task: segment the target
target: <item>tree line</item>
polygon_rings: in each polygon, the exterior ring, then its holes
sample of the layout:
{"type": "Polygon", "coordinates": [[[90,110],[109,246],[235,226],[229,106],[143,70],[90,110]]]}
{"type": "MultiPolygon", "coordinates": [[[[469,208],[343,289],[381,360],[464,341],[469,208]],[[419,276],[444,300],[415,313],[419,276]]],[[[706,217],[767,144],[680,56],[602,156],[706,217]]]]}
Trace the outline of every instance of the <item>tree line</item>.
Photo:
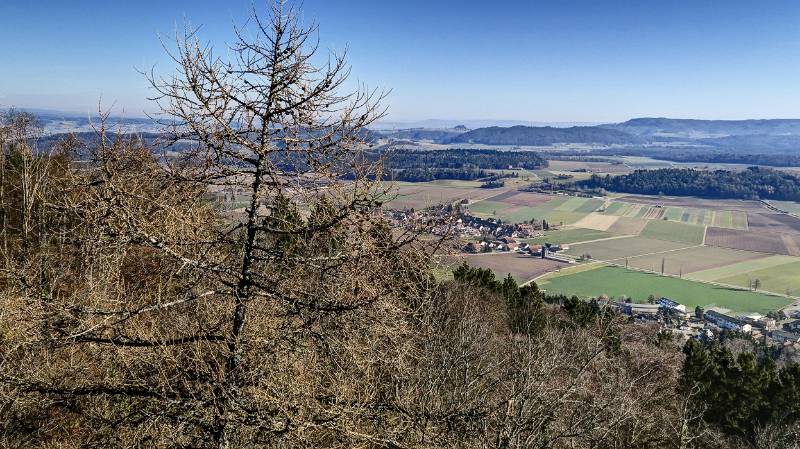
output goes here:
{"type": "MultiPolygon", "coordinates": [[[[361,156],[367,161],[374,163],[380,161],[383,167],[383,179],[411,182],[425,182],[440,179],[473,180],[504,176],[488,170],[527,169],[536,169],[547,166],[547,160],[535,152],[529,151],[504,151],[481,149],[407,150],[409,149],[397,149],[387,152],[380,151],[366,152],[361,156]]],[[[351,179],[356,175],[347,172],[344,179],[351,179]]]]}
{"type": "Polygon", "coordinates": [[[741,171],[684,169],[674,168],[651,170],[637,170],[629,174],[617,176],[605,176],[593,175],[588,180],[576,182],[578,188],[601,189],[618,192],[655,195],[695,196],[711,198],[766,199],[800,201],[800,177],[786,172],[756,167],[750,167],[741,171]]]}

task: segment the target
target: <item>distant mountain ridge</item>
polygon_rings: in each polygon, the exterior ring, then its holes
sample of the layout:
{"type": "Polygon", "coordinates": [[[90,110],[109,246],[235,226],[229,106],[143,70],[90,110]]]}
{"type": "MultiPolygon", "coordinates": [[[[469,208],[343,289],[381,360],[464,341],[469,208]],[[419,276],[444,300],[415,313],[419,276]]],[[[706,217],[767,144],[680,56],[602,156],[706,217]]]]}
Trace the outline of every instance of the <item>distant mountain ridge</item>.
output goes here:
{"type": "MultiPolygon", "coordinates": [[[[680,147],[683,154],[695,152],[764,155],[782,154],[800,157],[800,119],[705,120],[656,117],[640,117],[623,122],[588,126],[533,126],[533,122],[516,121],[468,120],[464,121],[431,119],[416,123],[414,127],[394,128],[402,123],[385,123],[372,129],[371,138],[385,138],[395,142],[429,142],[448,145],[463,144],[518,146],[548,146],[560,144],[579,144],[603,146],[619,146],[631,149],[638,147],[642,151],[659,151],[663,153],[680,147]]],[[[99,122],[99,117],[72,112],[28,109],[38,116],[49,135],[76,132],[90,132],[99,122]]],[[[107,124],[110,128],[123,133],[156,133],[161,129],[149,118],[111,116],[107,124]]]]}
{"type": "Polygon", "coordinates": [[[450,139],[448,143],[464,143],[494,145],[520,145],[543,146],[558,144],[581,143],[606,145],[619,144],[637,144],[646,143],[647,139],[618,130],[599,127],[578,126],[566,128],[518,126],[508,127],[509,128],[497,127],[480,128],[460,134],[450,139]]]}
{"type": "Polygon", "coordinates": [[[635,118],[622,123],[598,125],[599,127],[617,130],[639,136],[670,136],[696,139],[748,135],[773,135],[800,134],[800,119],[761,119],[739,120],[709,120],[658,118],[635,118]]]}
{"type": "MultiPolygon", "coordinates": [[[[95,114],[83,114],[76,112],[26,108],[17,108],[17,110],[31,113],[37,117],[43,126],[46,134],[56,134],[76,132],[93,132],[93,126],[99,125],[100,117],[95,114]]],[[[108,117],[107,124],[108,128],[125,133],[147,133],[158,132],[159,127],[151,118],[120,115],[113,115],[108,117]]],[[[0,108],[0,113],[8,109],[0,108]]]]}

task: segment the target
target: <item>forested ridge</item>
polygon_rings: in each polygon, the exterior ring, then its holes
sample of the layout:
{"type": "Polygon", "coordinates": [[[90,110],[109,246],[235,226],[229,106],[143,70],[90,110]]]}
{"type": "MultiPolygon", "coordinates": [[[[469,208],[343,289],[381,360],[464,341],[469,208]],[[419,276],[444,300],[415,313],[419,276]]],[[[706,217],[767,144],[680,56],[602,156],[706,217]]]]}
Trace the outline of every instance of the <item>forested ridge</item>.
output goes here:
{"type": "Polygon", "coordinates": [[[674,168],[651,170],[637,170],[629,174],[617,176],[605,176],[593,175],[590,179],[576,183],[579,187],[594,188],[601,188],[609,191],[640,194],[659,195],[695,196],[711,198],[764,199],[800,201],[800,177],[786,172],[756,167],[752,167],[741,171],[687,169],[674,168]]]}
{"type": "Polygon", "coordinates": [[[413,182],[422,182],[442,179],[475,180],[489,177],[495,174],[489,170],[523,169],[532,170],[547,166],[547,160],[535,152],[529,151],[505,151],[485,149],[408,150],[404,149],[395,149],[387,152],[365,152],[363,156],[365,160],[372,162],[381,161],[384,169],[384,179],[413,182]]]}

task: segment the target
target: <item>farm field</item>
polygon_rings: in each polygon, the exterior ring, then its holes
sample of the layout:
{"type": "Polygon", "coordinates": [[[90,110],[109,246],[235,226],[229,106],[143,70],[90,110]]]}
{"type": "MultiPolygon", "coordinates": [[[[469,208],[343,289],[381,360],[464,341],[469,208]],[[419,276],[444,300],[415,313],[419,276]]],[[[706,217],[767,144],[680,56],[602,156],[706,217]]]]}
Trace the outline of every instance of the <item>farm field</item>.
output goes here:
{"type": "Polygon", "coordinates": [[[690,244],[632,236],[623,238],[580,244],[572,245],[566,253],[576,256],[580,256],[584,254],[589,254],[593,259],[607,261],[618,261],[627,257],[633,257],[648,254],[675,250],[693,246],[690,244]]]}
{"type": "Polygon", "coordinates": [[[598,207],[602,204],[602,200],[596,200],[584,198],[577,198],[564,196],[556,197],[549,197],[550,201],[540,202],[539,196],[531,198],[529,204],[539,203],[533,207],[513,204],[507,201],[516,200],[525,201],[524,197],[520,198],[516,195],[504,197],[498,195],[484,201],[480,201],[469,205],[469,210],[478,215],[495,217],[505,221],[518,223],[528,221],[534,218],[538,220],[546,220],[552,224],[561,225],[569,225],[574,223],[586,216],[589,212],[582,212],[577,210],[598,207]],[[502,201],[497,201],[498,197],[502,201]]]}
{"type": "Polygon", "coordinates": [[[651,207],[647,206],[644,206],[640,204],[617,202],[613,202],[605,209],[604,213],[624,217],[637,217],[641,213],[645,213],[651,207]],[[645,212],[641,212],[643,208],[645,212]]]}
{"type": "Polygon", "coordinates": [[[600,210],[603,214],[656,220],[664,218],[671,221],[702,226],[714,226],[738,229],[747,229],[747,216],[744,212],[738,211],[722,210],[716,211],[709,209],[689,207],[659,207],[651,205],[636,203],[628,203],[621,201],[612,201],[606,205],[605,210],[600,210]]]}
{"type": "Polygon", "coordinates": [[[512,190],[487,198],[487,200],[492,201],[503,202],[512,205],[534,207],[544,204],[556,198],[555,196],[536,193],[512,191],[512,190]]]}
{"type": "Polygon", "coordinates": [[[602,231],[579,228],[569,229],[545,232],[545,236],[532,239],[525,239],[524,242],[539,244],[547,243],[562,244],[571,244],[577,242],[581,242],[616,237],[620,235],[602,231]]]}
{"type": "Polygon", "coordinates": [[[708,227],[707,229],[705,243],[711,246],[716,246],[751,251],[779,254],[791,255],[782,236],[778,234],[752,232],[722,228],[708,227]]]}
{"type": "Polygon", "coordinates": [[[639,235],[643,237],[695,244],[702,244],[703,238],[705,231],[705,227],[664,220],[651,220],[646,225],[639,235]]]}
{"type": "Polygon", "coordinates": [[[690,273],[700,271],[719,268],[739,263],[746,264],[769,256],[768,254],[705,246],[697,246],[691,248],[664,253],[628,258],[628,266],[639,269],[660,272],[663,260],[664,274],[690,276],[690,273]]]}
{"type": "Polygon", "coordinates": [[[763,212],[761,213],[748,213],[748,226],[750,230],[758,232],[786,233],[793,234],[800,234],[800,219],[789,215],[773,212],[763,212]]]}
{"type": "Polygon", "coordinates": [[[730,210],[750,212],[757,212],[766,210],[760,202],[752,200],[720,199],[712,199],[692,197],[667,197],[640,195],[624,195],[619,198],[619,201],[649,205],[658,204],[664,206],[705,209],[716,210],[730,210]]]}
{"type": "Polygon", "coordinates": [[[800,259],[794,257],[782,255],[769,255],[766,257],[747,261],[721,267],[694,272],[688,275],[689,278],[705,281],[715,281],[744,274],[755,271],[762,270],[799,261],[800,259]]]}
{"type": "Polygon", "coordinates": [[[568,264],[547,259],[543,259],[529,256],[523,256],[516,253],[491,253],[489,254],[481,254],[458,256],[463,258],[469,265],[492,270],[498,278],[502,278],[510,274],[518,283],[523,283],[541,275],[570,265],[568,264]]]}
{"type": "Polygon", "coordinates": [[[399,209],[421,209],[439,204],[453,202],[463,199],[478,201],[499,193],[488,189],[480,189],[475,181],[460,181],[444,180],[425,183],[395,183],[394,188],[386,195],[387,207],[399,209]]]}
{"type": "MultiPolygon", "coordinates": [[[[693,280],[723,283],[746,288],[751,279],[760,279],[760,290],[782,294],[800,292],[800,218],[772,211],[755,201],[652,197],[641,195],[611,196],[605,199],[587,198],[516,191],[514,187],[494,190],[480,189],[477,181],[437,181],[426,183],[396,183],[396,196],[389,207],[417,208],[464,199],[470,200],[469,210],[476,215],[501,219],[510,222],[526,222],[532,219],[546,220],[552,225],[563,225],[568,228],[549,232],[543,237],[526,240],[531,243],[569,244],[571,248],[565,253],[576,257],[587,254],[596,260],[628,265],[633,269],[660,272],[663,259],[665,274],[682,275],[685,281],[693,280]]],[[[469,255],[469,263],[491,269],[501,276],[511,273],[520,283],[564,267],[560,263],[511,254],[469,255]]],[[[800,210],[800,204],[780,202],[775,204],[784,211],[794,207],[800,210]]],[[[575,270],[574,265],[565,271],[575,270]]]]}
{"type": "Polygon", "coordinates": [[[486,200],[468,205],[469,209],[473,214],[493,216],[501,214],[508,209],[514,208],[514,206],[503,202],[495,201],[491,199],[486,200]]]}
{"type": "Polygon", "coordinates": [[[550,294],[560,293],[587,298],[604,294],[610,297],[628,296],[636,302],[645,302],[649,295],[668,297],[692,309],[698,305],[705,308],[718,308],[738,312],[747,312],[764,314],[784,307],[791,303],[789,299],[750,291],[727,288],[699,282],[624,269],[617,267],[598,265],[597,268],[560,275],[554,273],[536,283],[550,294]]]}
{"type": "Polygon", "coordinates": [[[747,214],[741,211],[722,210],[718,211],[715,211],[712,222],[707,224],[716,227],[743,230],[748,230],[747,218],[747,214]]]}
{"type": "Polygon", "coordinates": [[[607,230],[610,232],[631,235],[639,235],[648,222],[647,220],[627,217],[619,217],[607,230]]]}
{"type": "Polygon", "coordinates": [[[564,172],[578,170],[586,170],[591,173],[614,173],[618,174],[631,172],[633,170],[629,167],[620,163],[599,162],[573,161],[549,160],[547,169],[564,172]]]}
{"type": "Polygon", "coordinates": [[[720,279],[719,282],[742,287],[748,288],[752,280],[758,279],[760,283],[759,289],[783,294],[794,295],[800,292],[800,258],[796,262],[785,264],[748,272],[747,273],[720,279]]]}
{"type": "Polygon", "coordinates": [[[800,216],[800,203],[789,201],[778,201],[770,200],[769,203],[774,206],[781,210],[788,212],[788,213],[800,216]]]}
{"type": "Polygon", "coordinates": [[[597,213],[590,213],[574,223],[574,226],[589,229],[601,231],[606,231],[615,224],[621,217],[610,215],[605,215],[597,213]]]}

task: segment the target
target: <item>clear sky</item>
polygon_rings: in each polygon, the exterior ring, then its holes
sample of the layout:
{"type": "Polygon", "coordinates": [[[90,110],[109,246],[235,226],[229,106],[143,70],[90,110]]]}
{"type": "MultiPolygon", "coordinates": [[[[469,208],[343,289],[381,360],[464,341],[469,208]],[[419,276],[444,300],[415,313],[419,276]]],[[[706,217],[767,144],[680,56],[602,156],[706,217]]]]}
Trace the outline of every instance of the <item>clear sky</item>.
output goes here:
{"type": "MultiPolygon", "coordinates": [[[[512,119],[538,121],[621,121],[638,115],[696,118],[800,118],[800,1],[745,1],[663,0],[583,1],[305,0],[302,6],[307,19],[319,22],[322,45],[337,49],[349,46],[354,76],[370,85],[391,89],[389,120],[452,119],[512,119]]],[[[170,36],[185,19],[202,26],[201,37],[221,47],[231,40],[231,25],[242,23],[253,2],[249,0],[148,0],[126,1],[74,0],[0,0],[0,104],[87,112],[102,97],[104,104],[117,103],[116,111],[136,116],[149,109],[147,84],[136,68],[166,73],[170,70],[157,35],[170,36]]]]}

